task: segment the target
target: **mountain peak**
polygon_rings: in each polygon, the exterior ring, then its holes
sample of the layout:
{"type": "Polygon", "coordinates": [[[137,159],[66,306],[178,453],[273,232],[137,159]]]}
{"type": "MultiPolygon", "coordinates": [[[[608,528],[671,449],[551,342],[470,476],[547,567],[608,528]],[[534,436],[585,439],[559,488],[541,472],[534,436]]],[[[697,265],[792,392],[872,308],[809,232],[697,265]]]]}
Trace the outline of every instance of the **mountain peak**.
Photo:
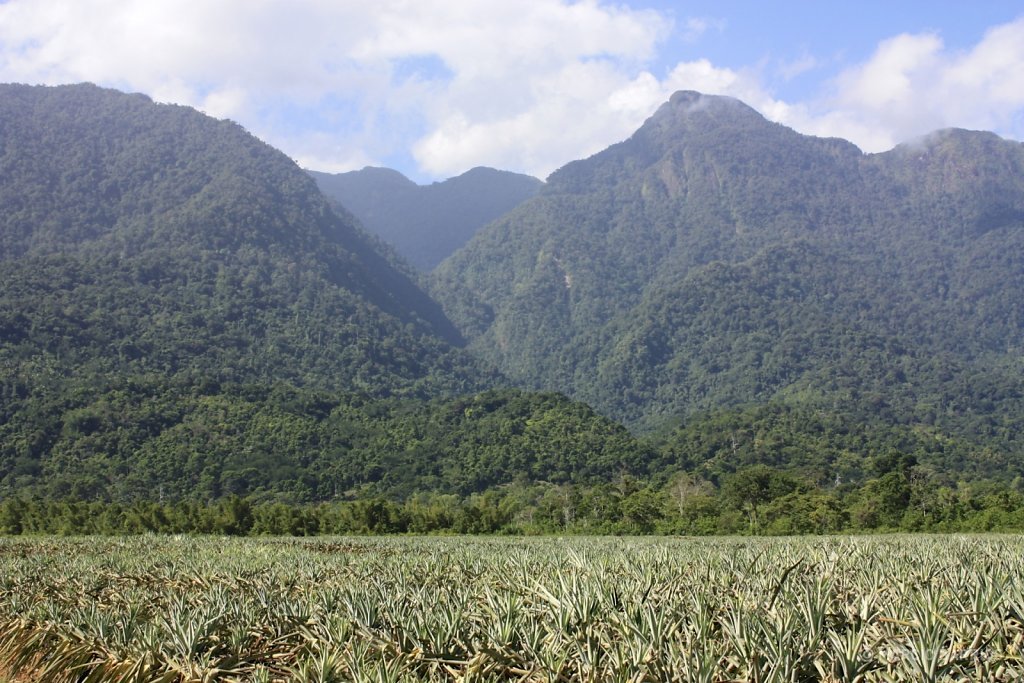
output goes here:
{"type": "Polygon", "coordinates": [[[776,126],[753,108],[737,99],[731,97],[718,95],[709,95],[694,91],[677,91],[655,113],[643,126],[638,133],[652,126],[659,129],[682,127],[688,129],[694,126],[702,126],[713,125],[776,126]]]}
{"type": "MultiPolygon", "coordinates": [[[[538,197],[487,229],[439,268],[433,293],[447,298],[449,312],[475,350],[524,385],[558,388],[634,425],[653,425],[662,417],[801,392],[814,385],[829,393],[847,381],[844,373],[905,364],[909,415],[923,385],[955,397],[960,390],[919,360],[943,355],[993,374],[1022,337],[1020,246],[1024,231],[1024,148],[990,134],[948,130],[927,138],[915,154],[910,147],[868,156],[844,140],[807,136],[767,119],[736,99],[683,91],[676,93],[628,139],[556,171],[538,197]],[[875,340],[892,340],[892,346],[880,352],[875,340]]],[[[894,381],[863,371],[863,396],[894,381]]]]}
{"type": "Polygon", "coordinates": [[[547,182],[560,191],[589,192],[590,188],[616,183],[616,179],[640,169],[649,168],[673,152],[686,148],[713,150],[715,155],[725,149],[734,150],[749,143],[764,144],[773,137],[784,136],[788,142],[802,137],[790,129],[769,121],[751,107],[731,97],[704,94],[694,91],[677,91],[629,138],[606,149],[587,159],[571,162],[551,175],[547,182]]]}
{"type": "Polygon", "coordinates": [[[675,92],[661,109],[671,109],[687,113],[691,113],[709,110],[720,110],[741,108],[748,111],[756,113],[753,109],[739,100],[729,96],[705,94],[697,91],[685,90],[675,92]]]}
{"type": "Polygon", "coordinates": [[[416,185],[416,183],[400,172],[394,169],[386,167],[371,166],[367,166],[358,171],[352,171],[344,175],[362,175],[366,177],[399,184],[411,186],[416,185]]]}
{"type": "Polygon", "coordinates": [[[681,91],[676,91],[670,98],[669,103],[675,105],[693,105],[698,103],[705,97],[704,94],[697,91],[687,90],[683,90],[681,91]]]}
{"type": "Polygon", "coordinates": [[[925,154],[948,154],[965,155],[983,151],[988,152],[1000,148],[1010,149],[1012,145],[1007,145],[1007,140],[992,132],[971,130],[960,128],[946,128],[936,130],[899,144],[890,151],[881,153],[880,156],[892,155],[899,156],[904,155],[919,156],[925,154]]]}

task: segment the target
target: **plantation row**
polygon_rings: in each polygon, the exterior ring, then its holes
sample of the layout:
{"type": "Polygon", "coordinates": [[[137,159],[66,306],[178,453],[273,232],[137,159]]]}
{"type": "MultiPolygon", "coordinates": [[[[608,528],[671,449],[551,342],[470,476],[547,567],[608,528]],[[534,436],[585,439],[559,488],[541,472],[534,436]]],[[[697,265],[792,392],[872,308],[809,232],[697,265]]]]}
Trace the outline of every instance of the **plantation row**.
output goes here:
{"type": "Polygon", "coordinates": [[[482,539],[400,538],[305,540],[200,539],[184,537],[142,537],[131,539],[0,539],[0,671],[38,681],[497,681],[1016,681],[1024,677],[1024,539],[1017,537],[916,537],[782,539],[482,539]]]}

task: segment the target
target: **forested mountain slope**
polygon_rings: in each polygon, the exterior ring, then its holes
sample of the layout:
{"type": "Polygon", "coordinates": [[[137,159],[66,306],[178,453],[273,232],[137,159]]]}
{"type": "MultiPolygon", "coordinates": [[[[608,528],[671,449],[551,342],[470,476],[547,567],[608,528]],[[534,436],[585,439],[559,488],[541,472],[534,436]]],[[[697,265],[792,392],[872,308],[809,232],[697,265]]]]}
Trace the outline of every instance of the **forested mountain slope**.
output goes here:
{"type": "Polygon", "coordinates": [[[93,443],[67,460],[69,466],[95,455],[124,459],[140,444],[124,429],[98,437],[107,418],[78,420],[75,412],[96,405],[99,396],[120,396],[102,404],[136,401],[140,391],[177,395],[183,402],[218,392],[223,387],[284,382],[312,389],[372,396],[447,397],[488,387],[497,377],[458,348],[460,337],[437,304],[415,284],[410,270],[391,258],[347,216],[334,212],[311,178],[286,157],[230,122],[217,121],[185,107],[153,104],[148,98],[89,86],[40,87],[0,85],[0,481],[21,470],[52,473],[44,461],[67,435],[98,433],[93,443]]]}
{"type": "Polygon", "coordinates": [[[369,167],[358,171],[336,174],[310,172],[323,193],[351,211],[365,227],[391,245],[409,262],[423,271],[428,271],[465,244],[482,227],[536,194],[543,184],[531,176],[479,167],[445,181],[419,186],[397,171],[384,168],[369,167]]]}
{"type": "Polygon", "coordinates": [[[735,99],[678,92],[628,140],[554,172],[539,195],[487,227],[435,271],[434,292],[476,351],[523,385],[564,391],[635,427],[654,429],[704,410],[783,401],[888,424],[923,424],[1021,452],[1024,406],[1024,146],[987,133],[948,129],[883,154],[865,155],[847,141],[804,136],[767,120],[735,99]]]}
{"type": "Polygon", "coordinates": [[[87,86],[41,87],[4,86],[0,103],[0,257],[4,286],[0,317],[4,353],[18,363],[56,363],[75,369],[150,371],[173,374],[195,372],[223,380],[286,379],[332,388],[409,391],[422,382],[470,386],[471,364],[447,344],[460,338],[437,305],[350,220],[334,213],[309,177],[281,153],[258,141],[234,123],[213,120],[188,108],[153,104],[146,98],[87,86]],[[433,373],[450,362],[463,365],[461,371],[433,373]]]}

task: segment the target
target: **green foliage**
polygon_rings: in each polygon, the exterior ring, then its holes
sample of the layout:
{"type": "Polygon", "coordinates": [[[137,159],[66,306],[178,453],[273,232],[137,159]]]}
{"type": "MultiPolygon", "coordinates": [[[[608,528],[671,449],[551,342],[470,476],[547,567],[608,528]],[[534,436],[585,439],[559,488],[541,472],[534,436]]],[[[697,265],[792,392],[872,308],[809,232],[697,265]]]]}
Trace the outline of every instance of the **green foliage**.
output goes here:
{"type": "MultiPolygon", "coordinates": [[[[537,197],[490,226],[438,270],[435,290],[479,357],[472,358],[439,306],[415,284],[418,276],[342,211],[333,212],[307,173],[233,124],[90,86],[51,88],[0,86],[0,514],[1,534],[189,532],[229,534],[404,533],[818,533],[857,530],[985,530],[1023,527],[1024,435],[1024,228],[1021,150],[992,136],[955,131],[885,155],[865,156],[841,141],[806,138],[765,121],[734,101],[680,94],[627,142],[558,171],[537,197]],[[492,389],[501,381],[486,359],[538,393],[492,389]],[[643,441],[580,400],[655,436],[643,441]]],[[[477,170],[459,183],[491,178],[477,170]]]]}
{"type": "Polygon", "coordinates": [[[658,437],[662,461],[659,467],[691,471],[706,479],[716,482],[741,468],[760,465],[787,472],[820,487],[848,483],[861,484],[869,477],[905,468],[911,463],[928,468],[947,486],[961,479],[996,479],[1008,482],[1024,474],[1024,464],[1011,448],[1016,442],[1010,441],[1006,450],[990,447],[980,448],[970,440],[955,437],[933,426],[891,424],[882,416],[848,410],[831,411],[795,403],[770,403],[741,409],[723,410],[693,416],[682,425],[658,437]]]}
{"type": "MultiPolygon", "coordinates": [[[[297,503],[294,491],[266,490],[243,497],[233,493],[217,499],[187,498],[172,501],[168,486],[159,485],[161,501],[141,499],[130,502],[30,497],[27,491],[0,499],[0,535],[186,533],[233,535],[281,535],[431,533],[490,534],[672,534],[699,536],[718,534],[781,535],[907,531],[911,532],[1024,531],[1024,494],[1019,480],[1009,483],[959,481],[947,486],[920,466],[904,463],[901,468],[873,476],[856,485],[820,486],[761,464],[739,469],[723,478],[720,487],[689,473],[677,473],[661,485],[627,475],[615,476],[612,482],[513,482],[462,495],[446,493],[445,482],[406,480],[419,491],[403,499],[378,493],[382,487],[368,486],[339,500],[297,503]],[[440,487],[434,491],[425,490],[435,482],[440,487]]],[[[447,467],[455,462],[451,457],[442,459],[447,467]]]]}
{"type": "Polygon", "coordinates": [[[289,386],[234,385],[216,389],[157,381],[112,386],[72,396],[60,394],[55,401],[18,412],[2,428],[4,437],[0,443],[0,496],[32,494],[54,499],[213,501],[232,496],[250,496],[293,503],[381,495],[399,499],[424,491],[444,491],[466,495],[517,481],[535,481],[591,483],[624,473],[644,474],[654,452],[623,429],[584,406],[553,394],[528,394],[517,391],[493,391],[452,400],[382,399],[299,390],[289,386]]]}

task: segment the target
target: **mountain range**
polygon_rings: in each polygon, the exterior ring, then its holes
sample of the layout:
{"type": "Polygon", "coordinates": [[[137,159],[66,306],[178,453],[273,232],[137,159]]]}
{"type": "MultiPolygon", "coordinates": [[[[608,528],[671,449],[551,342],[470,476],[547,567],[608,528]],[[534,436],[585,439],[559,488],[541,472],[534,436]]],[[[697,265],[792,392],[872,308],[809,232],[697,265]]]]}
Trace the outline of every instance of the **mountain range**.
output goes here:
{"type": "Polygon", "coordinates": [[[234,123],[91,85],[48,87],[5,85],[0,89],[0,493],[129,501],[160,495],[208,501],[231,494],[300,502],[375,494],[406,498],[420,491],[474,493],[515,482],[605,484],[631,477],[664,482],[677,471],[695,472],[714,483],[743,467],[770,465],[821,487],[834,481],[864,481],[917,463],[952,476],[1012,480],[1024,466],[1024,146],[984,132],[946,130],[871,156],[842,140],[810,137],[769,121],[737,100],[680,91],[627,140],[556,171],[545,181],[483,168],[424,188],[385,168],[332,176],[306,172],[234,123]]]}
{"type": "MultiPolygon", "coordinates": [[[[128,500],[163,493],[174,499],[263,492],[296,500],[324,499],[369,485],[384,490],[486,486],[497,461],[468,472],[463,463],[446,465],[462,435],[497,412],[513,423],[545,417],[570,430],[625,431],[563,398],[500,396],[470,401],[474,415],[429,438],[419,424],[452,410],[446,402],[502,383],[500,376],[459,348],[462,338],[435,302],[417,285],[415,272],[344,212],[334,212],[311,178],[286,157],[231,122],[214,120],[193,110],[87,85],[52,87],[0,85],[0,497],[13,494],[128,500]],[[410,459],[424,461],[415,467],[397,466],[410,459]]],[[[498,439],[503,454],[518,452],[512,443],[530,429],[498,439]]],[[[568,478],[595,466],[585,463],[563,474],[568,478]]],[[[518,464],[535,462],[532,446],[518,464]]]]}

